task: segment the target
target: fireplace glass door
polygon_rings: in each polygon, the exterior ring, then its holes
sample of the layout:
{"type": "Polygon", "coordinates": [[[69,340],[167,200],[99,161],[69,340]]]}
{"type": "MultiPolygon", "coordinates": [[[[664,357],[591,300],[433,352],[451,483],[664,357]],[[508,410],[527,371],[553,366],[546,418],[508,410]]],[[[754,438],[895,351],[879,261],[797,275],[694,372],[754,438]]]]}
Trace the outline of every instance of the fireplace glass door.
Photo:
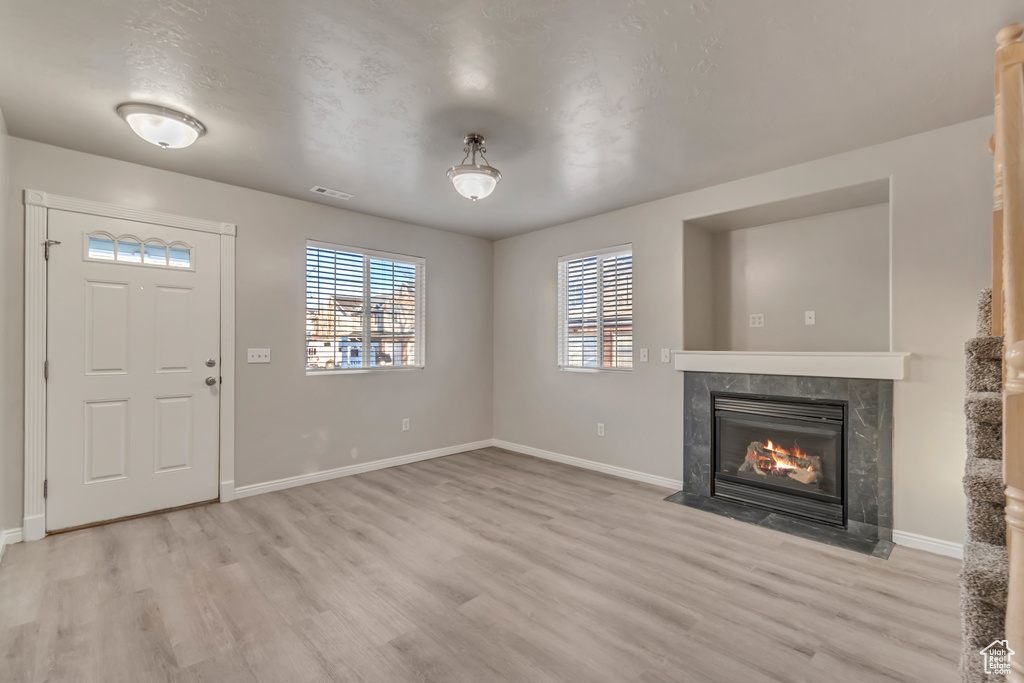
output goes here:
{"type": "Polygon", "coordinates": [[[842,525],[846,519],[843,510],[845,405],[784,398],[714,394],[712,398],[715,422],[713,450],[714,477],[713,494],[834,525],[842,525]]]}

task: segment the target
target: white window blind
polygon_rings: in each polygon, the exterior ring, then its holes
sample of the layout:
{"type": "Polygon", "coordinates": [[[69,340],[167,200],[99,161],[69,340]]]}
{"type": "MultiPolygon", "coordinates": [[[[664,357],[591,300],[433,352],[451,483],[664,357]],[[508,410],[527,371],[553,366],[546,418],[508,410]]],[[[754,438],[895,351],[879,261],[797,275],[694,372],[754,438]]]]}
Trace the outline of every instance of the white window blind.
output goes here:
{"type": "Polygon", "coordinates": [[[631,369],[633,348],[632,279],[632,258],[631,245],[625,245],[594,252],[559,258],[559,368],[631,369]]]}
{"type": "Polygon", "coordinates": [[[307,241],[306,262],[306,367],[308,373],[342,371],[355,369],[420,367],[424,365],[423,323],[425,261],[420,258],[311,241],[307,241]]]}

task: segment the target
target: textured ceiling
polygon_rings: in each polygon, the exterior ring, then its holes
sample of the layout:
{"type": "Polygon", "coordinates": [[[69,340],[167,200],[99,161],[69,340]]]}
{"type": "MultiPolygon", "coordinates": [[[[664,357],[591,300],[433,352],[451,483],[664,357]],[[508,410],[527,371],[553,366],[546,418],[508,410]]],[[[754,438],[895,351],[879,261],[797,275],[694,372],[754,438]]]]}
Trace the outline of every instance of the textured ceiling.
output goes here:
{"type": "Polygon", "coordinates": [[[0,106],[13,136],[433,227],[491,238],[500,238],[990,114],[994,35],[1004,24],[1024,18],[1020,0],[870,0],[811,2],[804,0],[482,0],[467,3],[433,0],[37,0],[0,2],[0,106]],[[161,150],[137,139],[113,111],[117,104],[133,99],[185,110],[205,123],[210,133],[188,150],[161,150]],[[471,131],[486,135],[489,159],[505,176],[492,196],[474,204],[456,194],[444,172],[462,159],[462,137],[471,131]],[[349,203],[315,197],[308,191],[316,183],[355,194],[349,203]]]}

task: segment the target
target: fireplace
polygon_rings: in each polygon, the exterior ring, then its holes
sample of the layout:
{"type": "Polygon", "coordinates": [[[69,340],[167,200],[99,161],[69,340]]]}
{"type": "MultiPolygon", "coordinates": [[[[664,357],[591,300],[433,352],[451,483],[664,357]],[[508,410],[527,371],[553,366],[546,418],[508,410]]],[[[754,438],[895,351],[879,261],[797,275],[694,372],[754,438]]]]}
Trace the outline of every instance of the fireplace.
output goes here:
{"type": "Polygon", "coordinates": [[[893,380],[685,371],[683,381],[683,489],[666,499],[692,508],[879,557],[887,557],[892,547],[893,510],[892,487],[893,380]],[[752,445],[755,462],[743,468],[752,445]]]}
{"type": "Polygon", "coordinates": [[[845,467],[847,402],[773,396],[711,392],[711,403],[713,422],[711,450],[712,460],[711,496],[738,502],[837,527],[846,527],[845,467]]]}

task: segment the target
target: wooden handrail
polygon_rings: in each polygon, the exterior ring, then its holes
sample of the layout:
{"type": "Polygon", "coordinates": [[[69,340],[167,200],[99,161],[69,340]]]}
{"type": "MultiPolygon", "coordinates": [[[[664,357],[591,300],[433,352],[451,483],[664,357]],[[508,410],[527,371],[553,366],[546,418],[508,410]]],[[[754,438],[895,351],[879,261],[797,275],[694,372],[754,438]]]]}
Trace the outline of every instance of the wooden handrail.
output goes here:
{"type": "MultiPolygon", "coordinates": [[[[1011,659],[1011,671],[1007,678],[1008,683],[1024,683],[1024,41],[1024,25],[1014,24],[998,32],[995,75],[996,125],[994,150],[996,171],[993,251],[1001,256],[1001,313],[993,307],[993,322],[1001,317],[1005,351],[1004,362],[1003,459],[1006,499],[1007,542],[1009,557],[1009,588],[1006,621],[1006,636],[1009,648],[1016,653],[1011,659]]],[[[993,289],[993,305],[997,299],[993,289]]]]}

